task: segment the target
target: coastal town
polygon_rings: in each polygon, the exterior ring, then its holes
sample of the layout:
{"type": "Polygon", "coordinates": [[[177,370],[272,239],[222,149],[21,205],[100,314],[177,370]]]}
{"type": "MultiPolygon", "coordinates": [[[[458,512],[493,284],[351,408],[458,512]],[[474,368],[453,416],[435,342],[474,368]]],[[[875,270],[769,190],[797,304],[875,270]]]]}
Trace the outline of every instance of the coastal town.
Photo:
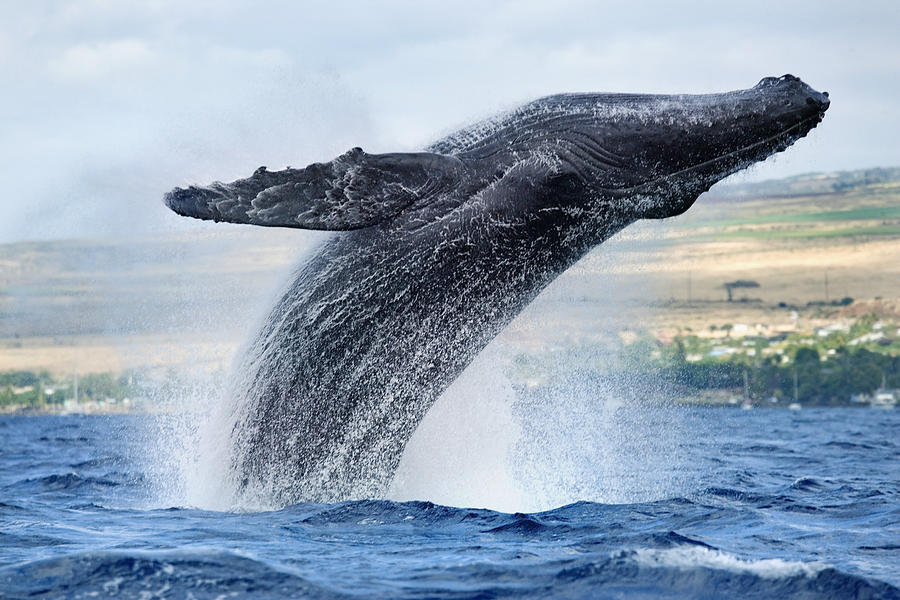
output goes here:
{"type": "Polygon", "coordinates": [[[533,347],[518,354],[510,371],[514,379],[527,386],[552,385],[561,378],[588,375],[603,377],[644,377],[666,382],[665,394],[680,401],[692,403],[774,407],[833,406],[838,405],[892,408],[900,399],[900,323],[892,303],[860,302],[856,309],[870,311],[854,317],[850,302],[825,319],[821,306],[788,311],[785,321],[711,324],[703,328],[662,326],[656,329],[621,329],[614,343],[603,346],[594,342],[533,347]]]}
{"type": "MultiPolygon", "coordinates": [[[[613,349],[598,339],[565,344],[515,345],[504,368],[511,383],[533,387],[555,384],[561,377],[589,376],[604,377],[646,377],[666,382],[661,399],[697,404],[761,407],[847,406],[892,408],[900,402],[900,314],[898,302],[841,300],[829,306],[780,307],[785,319],[768,322],[711,324],[704,328],[661,326],[656,329],[620,328],[613,349]]],[[[7,413],[97,414],[163,411],[170,407],[160,400],[160,377],[138,371],[60,376],[46,371],[8,371],[0,374],[0,411],[7,413]]]]}

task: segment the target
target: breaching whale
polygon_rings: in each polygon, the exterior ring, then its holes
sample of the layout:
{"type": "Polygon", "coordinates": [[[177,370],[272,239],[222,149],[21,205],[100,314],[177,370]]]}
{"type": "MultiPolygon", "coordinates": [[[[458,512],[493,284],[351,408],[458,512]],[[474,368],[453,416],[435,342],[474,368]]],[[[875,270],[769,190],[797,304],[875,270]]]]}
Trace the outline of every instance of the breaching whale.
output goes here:
{"type": "Polygon", "coordinates": [[[670,217],[682,213],[716,181],[790,146],[821,122],[830,100],[795,77],[765,78],[750,89],[707,95],[562,94],[546,97],[458,131],[415,153],[369,154],[357,147],[329,162],[272,172],[261,166],[249,179],[172,190],[164,200],[178,214],[210,220],[337,232],[300,266],[239,362],[232,392],[229,473],[235,488],[279,504],[378,497],[385,493],[409,438],[434,401],[498,333],[554,279],[594,247],[637,219],[670,217]]]}

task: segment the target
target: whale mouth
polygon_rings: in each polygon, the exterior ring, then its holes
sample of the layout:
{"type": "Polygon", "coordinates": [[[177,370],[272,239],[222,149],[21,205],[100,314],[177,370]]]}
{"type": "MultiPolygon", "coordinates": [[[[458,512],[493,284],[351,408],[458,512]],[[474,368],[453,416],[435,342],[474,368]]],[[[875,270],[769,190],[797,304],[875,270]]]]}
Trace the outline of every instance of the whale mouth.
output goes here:
{"type": "Polygon", "coordinates": [[[798,140],[809,134],[824,118],[824,110],[814,115],[806,118],[778,133],[743,147],[675,173],[666,176],[659,179],[665,179],[694,173],[709,166],[720,164],[733,158],[744,157],[738,164],[733,167],[733,171],[739,170],[748,164],[757,161],[751,156],[756,149],[772,148],[767,152],[770,156],[783,151],[798,140]]]}

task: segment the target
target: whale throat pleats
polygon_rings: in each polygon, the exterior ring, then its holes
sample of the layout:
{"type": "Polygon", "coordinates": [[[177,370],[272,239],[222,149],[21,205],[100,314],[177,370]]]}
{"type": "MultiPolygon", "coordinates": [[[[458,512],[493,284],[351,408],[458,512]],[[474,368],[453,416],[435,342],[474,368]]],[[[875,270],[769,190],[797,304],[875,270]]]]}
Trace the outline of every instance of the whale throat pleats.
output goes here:
{"type": "Polygon", "coordinates": [[[429,197],[457,183],[464,169],[462,163],[455,157],[431,153],[406,153],[368,154],[359,148],[355,148],[329,162],[312,164],[303,169],[288,168],[281,171],[269,171],[262,166],[249,177],[229,183],[216,182],[208,186],[193,186],[175,189],[166,195],[165,203],[178,214],[200,219],[267,226],[336,231],[354,230],[372,226],[393,217],[418,200],[429,197]]]}

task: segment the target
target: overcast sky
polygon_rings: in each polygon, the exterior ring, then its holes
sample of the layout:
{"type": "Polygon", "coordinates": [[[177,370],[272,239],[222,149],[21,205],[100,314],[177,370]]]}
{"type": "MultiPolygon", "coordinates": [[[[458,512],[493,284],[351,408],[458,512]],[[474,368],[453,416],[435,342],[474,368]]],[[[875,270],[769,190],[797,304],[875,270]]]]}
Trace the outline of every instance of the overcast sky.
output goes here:
{"type": "Polygon", "coordinates": [[[159,198],[173,186],[245,177],[262,164],[274,169],[327,160],[357,144],[372,152],[416,149],[457,126],[539,96],[565,91],[710,92],[751,87],[763,76],[793,73],[832,96],[833,105],[821,127],[783,156],[753,169],[749,178],[763,179],[805,172],[899,165],[900,2],[760,2],[518,1],[273,2],[154,0],[127,2],[123,0],[5,1],[0,4],[0,136],[1,242],[29,239],[144,234],[211,226],[177,218],[163,207],[159,198]]]}

